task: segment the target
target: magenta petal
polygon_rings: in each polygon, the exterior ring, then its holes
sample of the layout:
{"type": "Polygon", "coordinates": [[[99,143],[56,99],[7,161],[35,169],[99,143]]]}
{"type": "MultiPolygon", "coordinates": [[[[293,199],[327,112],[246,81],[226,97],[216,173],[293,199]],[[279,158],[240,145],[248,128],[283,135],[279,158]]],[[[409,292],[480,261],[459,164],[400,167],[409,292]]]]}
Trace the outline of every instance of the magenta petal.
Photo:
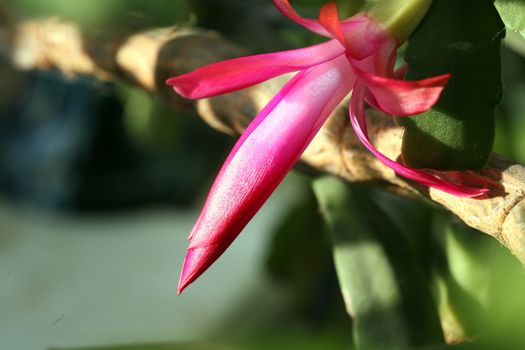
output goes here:
{"type": "Polygon", "coordinates": [[[394,71],[393,75],[394,79],[398,79],[399,80],[403,79],[408,69],[408,64],[404,63],[406,64],[401,65],[399,68],[394,71]]]}
{"type": "Polygon", "coordinates": [[[448,74],[416,81],[406,81],[387,78],[362,71],[354,67],[354,70],[359,79],[365,84],[367,88],[375,98],[375,102],[380,109],[388,114],[399,116],[407,116],[422,113],[431,108],[437,101],[446,84],[451,76],[448,74]]]}
{"type": "Polygon", "coordinates": [[[190,235],[190,245],[181,278],[180,291],[206,270],[225,250],[264,203],[294,164],[330,114],[350,90],[355,81],[345,58],[342,56],[333,60],[299,73],[275,96],[269,104],[254,120],[243,134],[226,160],[213,185],[197,222],[190,235]]]}
{"type": "Polygon", "coordinates": [[[340,42],[342,46],[348,49],[348,46],[346,42],[346,39],[342,30],[341,22],[339,18],[337,4],[333,2],[326,4],[321,8],[319,19],[319,23],[330,33],[332,37],[340,42]]]}
{"type": "Polygon", "coordinates": [[[282,14],[289,18],[293,21],[303,26],[311,31],[320,35],[330,37],[330,34],[317,20],[305,18],[301,16],[295,11],[291,5],[288,0],[273,0],[274,4],[279,10],[282,14]]]}
{"type": "MultiPolygon", "coordinates": [[[[350,45],[347,45],[347,55],[352,59],[359,62],[371,57],[375,58],[384,59],[384,54],[387,53],[385,45],[394,50],[398,47],[397,41],[385,30],[383,25],[377,23],[365,13],[359,13],[347,20],[341,22],[342,29],[344,33],[346,41],[350,45]]],[[[369,70],[361,68],[362,70],[369,71],[369,70]]]]}
{"type": "Polygon", "coordinates": [[[355,87],[351,98],[350,107],[350,117],[351,123],[357,135],[364,145],[369,150],[386,165],[391,168],[397,173],[407,178],[421,183],[425,185],[457,196],[468,197],[472,197],[479,196],[488,192],[488,189],[477,188],[465,186],[456,185],[442,180],[425,172],[411,168],[396,162],[390,159],[378,151],[371,142],[368,136],[366,124],[366,117],[363,98],[365,94],[365,88],[359,81],[355,87]]]}
{"type": "Polygon", "coordinates": [[[219,257],[213,257],[214,251],[213,246],[208,247],[198,248],[190,248],[187,250],[178,286],[178,294],[181,294],[184,288],[192,282],[194,278],[195,272],[199,270],[199,264],[203,261],[210,260],[215,260],[219,257]]]}
{"type": "MultiPolygon", "coordinates": [[[[319,21],[315,19],[305,18],[299,15],[293,8],[289,2],[289,0],[273,0],[274,4],[279,10],[281,13],[293,21],[299,24],[313,32],[319,35],[327,37],[332,37],[332,33],[323,26],[319,21]]],[[[345,20],[341,21],[341,26],[344,31],[348,31],[355,27],[356,22],[363,22],[363,15],[356,15],[356,16],[349,18],[345,20]]]]}
{"type": "Polygon", "coordinates": [[[300,70],[328,61],[343,53],[344,49],[337,41],[332,40],[321,44],[300,49],[242,57],[211,64],[186,74],[168,79],[166,83],[172,86],[176,92],[187,98],[196,99],[219,95],[248,87],[283,74],[300,70]]]}

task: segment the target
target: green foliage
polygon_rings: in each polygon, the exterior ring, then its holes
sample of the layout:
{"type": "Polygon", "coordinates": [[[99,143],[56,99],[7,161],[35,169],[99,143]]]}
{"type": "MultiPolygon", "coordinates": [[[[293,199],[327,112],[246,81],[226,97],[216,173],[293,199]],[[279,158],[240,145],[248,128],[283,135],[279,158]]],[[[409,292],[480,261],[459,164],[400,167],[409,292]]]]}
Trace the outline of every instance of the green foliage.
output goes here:
{"type": "Polygon", "coordinates": [[[497,118],[497,134],[495,148],[495,152],[503,156],[521,163],[525,163],[525,139],[523,136],[525,133],[525,56],[518,53],[505,47],[502,52],[504,80],[505,84],[505,96],[504,103],[500,106],[501,116],[497,118]]]}
{"type": "Polygon", "coordinates": [[[334,246],[334,257],[342,291],[348,306],[348,311],[355,321],[354,335],[359,348],[385,349],[394,345],[407,349],[427,344],[422,349],[522,349],[525,342],[520,326],[524,323],[525,297],[520,291],[525,290],[525,278],[522,267],[516,259],[494,239],[461,223],[447,213],[425,205],[419,201],[411,200],[345,183],[341,180],[327,177],[315,181],[314,188],[324,217],[332,234],[334,246]],[[440,339],[436,338],[436,328],[443,331],[448,342],[463,344],[454,346],[438,345],[440,339]],[[406,342],[415,336],[419,342],[406,342]],[[438,312],[440,321],[435,320],[438,312]]]}
{"type": "Polygon", "coordinates": [[[215,344],[193,343],[179,343],[177,344],[152,344],[130,345],[126,345],[103,347],[78,348],[74,349],[51,349],[54,350],[238,350],[238,349],[228,346],[219,345],[215,344]]]}
{"type": "Polygon", "coordinates": [[[412,80],[450,73],[452,77],[437,104],[429,111],[421,115],[409,118],[397,118],[398,122],[406,127],[403,140],[402,152],[405,163],[411,167],[445,170],[479,169],[485,165],[492,151],[495,129],[495,109],[502,99],[500,44],[505,32],[503,24],[490,0],[435,0],[425,18],[409,41],[405,56],[408,66],[407,79],[412,80]]]}
{"type": "Polygon", "coordinates": [[[525,0],[495,0],[494,2],[497,9],[507,28],[516,32],[519,32],[525,38],[525,0]]]}
{"type": "Polygon", "coordinates": [[[349,312],[355,320],[354,337],[358,349],[372,349],[405,348],[433,344],[443,342],[441,328],[426,279],[407,240],[395,224],[371,199],[368,192],[361,188],[345,184],[342,180],[331,177],[325,177],[315,182],[314,187],[323,215],[333,237],[334,259],[343,295],[349,312]]]}
{"type": "Polygon", "coordinates": [[[113,32],[118,29],[127,28],[138,28],[180,24],[186,22],[190,19],[190,11],[189,0],[159,0],[153,1],[129,0],[100,0],[82,1],[60,0],[16,0],[9,4],[9,8],[17,17],[54,16],[81,24],[84,28],[95,31],[102,30],[109,30],[113,32]]]}
{"type": "Polygon", "coordinates": [[[273,278],[286,285],[287,292],[290,297],[294,311],[308,323],[313,321],[318,324],[330,324],[333,330],[333,323],[342,323],[338,320],[344,320],[346,330],[348,319],[344,311],[344,307],[337,284],[337,279],[331,259],[331,249],[330,242],[324,234],[324,225],[323,218],[319,215],[317,202],[310,188],[310,181],[305,181],[304,194],[295,206],[289,209],[284,218],[277,228],[270,246],[267,262],[267,267],[273,278]]]}
{"type": "Polygon", "coordinates": [[[517,291],[525,291],[525,278],[522,265],[492,238],[466,226],[454,219],[450,220],[448,216],[438,215],[436,219],[434,234],[440,245],[436,247],[444,253],[441,259],[436,261],[434,277],[439,286],[438,296],[441,306],[447,306],[441,309],[442,316],[454,317],[457,321],[458,331],[462,331],[466,336],[471,337],[481,334],[488,342],[508,344],[524,344],[524,337],[521,326],[524,322],[525,298],[524,294],[517,291]]]}

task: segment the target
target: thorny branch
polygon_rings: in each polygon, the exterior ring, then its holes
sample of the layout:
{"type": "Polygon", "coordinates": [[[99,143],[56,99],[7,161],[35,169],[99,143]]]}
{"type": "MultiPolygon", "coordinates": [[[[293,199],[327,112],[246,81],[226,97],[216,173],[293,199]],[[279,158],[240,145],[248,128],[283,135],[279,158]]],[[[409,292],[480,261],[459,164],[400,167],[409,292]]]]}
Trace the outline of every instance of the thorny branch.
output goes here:
{"type": "MultiPolygon", "coordinates": [[[[52,19],[23,22],[10,27],[0,25],[0,54],[22,70],[55,68],[70,76],[81,74],[92,75],[104,80],[124,80],[164,99],[176,109],[192,107],[209,125],[217,130],[233,135],[241,133],[250,120],[262,107],[282,84],[281,78],[233,94],[192,102],[185,101],[174,93],[163,83],[167,77],[178,75],[215,61],[237,56],[242,53],[240,49],[229,43],[214,32],[185,28],[167,28],[152,30],[118,38],[88,40],[76,25],[52,19]]],[[[479,199],[460,198],[410,182],[398,176],[362,147],[348,123],[348,112],[343,103],[334,113],[301,158],[304,163],[318,170],[337,175],[351,182],[377,182],[405,195],[417,193],[448,209],[469,225],[494,237],[505,246],[525,265],[525,167],[494,155],[488,165],[482,171],[447,174],[451,178],[457,180],[465,179],[480,185],[489,185],[493,190],[485,198],[479,199]]],[[[380,151],[394,159],[399,158],[402,130],[392,123],[392,119],[374,111],[369,117],[369,130],[373,141],[380,151]]]]}

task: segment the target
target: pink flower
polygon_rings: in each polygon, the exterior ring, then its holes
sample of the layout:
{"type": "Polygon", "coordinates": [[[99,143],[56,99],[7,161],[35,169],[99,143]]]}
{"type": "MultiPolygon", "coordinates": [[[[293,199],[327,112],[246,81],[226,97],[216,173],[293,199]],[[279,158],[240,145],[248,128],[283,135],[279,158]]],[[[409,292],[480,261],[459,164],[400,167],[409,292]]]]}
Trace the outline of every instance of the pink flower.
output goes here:
{"type": "Polygon", "coordinates": [[[317,34],[331,38],[326,43],[300,49],[239,58],[216,63],[187,74],[169,79],[167,83],[178,93],[187,98],[196,99],[218,95],[241,89],[289,72],[298,72],[273,98],[255,118],[237,142],[221,169],[212,187],[202,211],[189,237],[190,242],[179,283],[179,293],[199,276],[221,255],[260,208],[289,171],[329,116],[348,94],[353,91],[350,101],[350,118],[352,125],[362,143],[385,164],[404,177],[455,195],[472,197],[483,194],[487,190],[455,185],[423,171],[410,168],[386,157],[373,146],[368,137],[365,114],[365,103],[392,115],[407,116],[421,113],[434,106],[450,76],[444,75],[417,81],[396,80],[394,65],[399,41],[367,13],[361,13],[340,22],[334,2],[323,6],[318,20],[303,18],[291,6],[287,0],[273,0],[278,9],[286,16],[317,34]]]}

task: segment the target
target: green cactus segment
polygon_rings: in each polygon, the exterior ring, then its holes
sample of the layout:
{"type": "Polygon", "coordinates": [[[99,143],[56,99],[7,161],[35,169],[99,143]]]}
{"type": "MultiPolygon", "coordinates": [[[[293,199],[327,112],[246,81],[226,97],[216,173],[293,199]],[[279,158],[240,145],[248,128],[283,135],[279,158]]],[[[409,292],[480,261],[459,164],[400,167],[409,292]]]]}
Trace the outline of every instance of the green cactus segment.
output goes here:
{"type": "Polygon", "coordinates": [[[446,86],[438,103],[430,110],[423,114],[412,117],[396,118],[397,122],[405,127],[402,150],[403,161],[409,166],[417,168],[430,168],[440,170],[473,170],[482,168],[486,163],[491,153],[495,134],[495,120],[496,108],[502,97],[500,46],[505,33],[505,28],[491,0],[435,0],[422,22],[408,42],[406,53],[406,60],[408,64],[407,80],[421,79],[447,73],[452,74],[452,78],[446,86]]]}
{"type": "Polygon", "coordinates": [[[323,177],[314,182],[313,187],[321,209],[322,214],[332,236],[334,261],[342,293],[349,313],[354,320],[354,339],[357,349],[406,349],[412,346],[420,346],[439,343],[443,341],[440,323],[426,280],[407,241],[394,223],[371,199],[368,192],[362,188],[345,184],[343,180],[332,177],[323,177]]]}
{"type": "Polygon", "coordinates": [[[371,8],[369,15],[383,25],[397,40],[401,45],[409,37],[425,15],[433,0],[386,0],[371,8]]]}
{"type": "Polygon", "coordinates": [[[508,29],[518,33],[525,38],[525,0],[495,0],[494,3],[502,19],[506,25],[508,29]]]}

